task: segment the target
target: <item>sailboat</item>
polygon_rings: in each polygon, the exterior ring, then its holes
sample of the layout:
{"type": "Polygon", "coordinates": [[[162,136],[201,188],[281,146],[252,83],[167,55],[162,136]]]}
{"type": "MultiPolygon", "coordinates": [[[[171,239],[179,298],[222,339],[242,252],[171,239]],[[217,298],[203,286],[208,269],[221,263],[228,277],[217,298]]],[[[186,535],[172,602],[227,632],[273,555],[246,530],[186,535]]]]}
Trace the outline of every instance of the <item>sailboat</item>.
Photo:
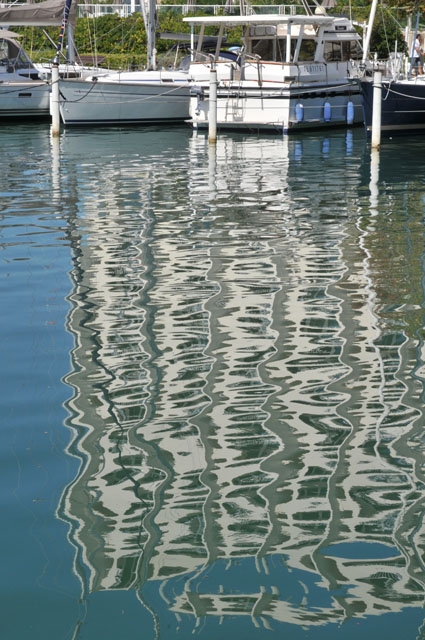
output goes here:
{"type": "MultiPolygon", "coordinates": [[[[41,2],[8,6],[0,8],[0,120],[9,119],[48,118],[50,114],[51,76],[51,66],[41,66],[34,63],[22,47],[19,41],[20,35],[9,29],[14,26],[32,26],[41,27],[62,25],[66,4],[65,0],[45,0],[41,2]]],[[[67,26],[70,37],[76,19],[76,4],[67,12],[67,26]]],[[[61,64],[61,74],[82,73],[82,66],[77,72],[75,64],[61,64]]]]}
{"type": "MultiPolygon", "coordinates": [[[[284,14],[196,17],[184,18],[193,28],[200,27],[197,53],[189,69],[193,77],[197,77],[196,66],[205,64],[202,52],[202,37],[207,27],[215,26],[219,29],[217,52],[214,62],[217,70],[216,122],[218,128],[252,130],[265,130],[288,133],[298,130],[360,124],[363,118],[359,85],[352,81],[362,57],[361,39],[350,20],[345,17],[328,15],[325,7],[316,3],[314,10],[303,0],[303,11],[295,14],[292,10],[284,14]],[[236,28],[243,28],[243,43],[239,50],[234,50],[234,60],[219,63],[220,42],[224,34],[236,28]],[[228,70],[226,74],[222,71],[226,63],[228,70]]],[[[207,128],[210,114],[210,89],[208,85],[193,86],[190,109],[193,126],[198,129],[207,128]]]]}
{"type": "MultiPolygon", "coordinates": [[[[425,132],[425,75],[414,75],[410,59],[407,72],[401,56],[396,56],[389,59],[389,63],[382,72],[381,87],[381,132],[387,135],[421,133],[425,132]]],[[[370,72],[359,79],[363,100],[364,120],[367,133],[372,132],[373,114],[374,77],[370,72]]],[[[373,0],[369,20],[368,32],[371,32],[378,0],[373,0]]],[[[416,40],[419,24],[419,14],[418,14],[413,36],[413,44],[416,40]]]]}
{"type": "Polygon", "coordinates": [[[49,113],[50,87],[49,83],[42,79],[34,65],[18,41],[19,35],[6,29],[0,28],[0,120],[15,118],[35,118],[47,117],[49,113]]]}
{"type": "Polygon", "coordinates": [[[110,73],[95,73],[83,79],[60,79],[59,84],[60,97],[59,106],[61,118],[65,126],[80,125],[96,125],[168,123],[181,123],[189,118],[189,93],[191,81],[187,70],[157,69],[155,50],[156,5],[155,0],[142,0],[144,21],[148,39],[148,68],[143,71],[117,71],[110,73]]]}

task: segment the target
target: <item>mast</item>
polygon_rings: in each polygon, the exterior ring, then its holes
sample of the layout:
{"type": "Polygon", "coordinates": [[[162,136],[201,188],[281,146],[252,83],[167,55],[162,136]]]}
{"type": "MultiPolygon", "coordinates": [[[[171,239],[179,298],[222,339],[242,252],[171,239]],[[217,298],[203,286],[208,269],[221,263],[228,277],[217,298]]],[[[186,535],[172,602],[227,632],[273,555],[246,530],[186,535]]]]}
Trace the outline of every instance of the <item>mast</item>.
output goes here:
{"type": "Polygon", "coordinates": [[[141,0],[141,6],[147,37],[147,65],[149,70],[156,70],[156,31],[157,23],[156,0],[141,0]]]}
{"type": "MultiPolygon", "coordinates": [[[[409,60],[410,63],[408,77],[409,81],[411,79],[413,63],[414,63],[414,52],[416,40],[418,33],[419,25],[419,21],[420,15],[418,9],[416,16],[416,20],[412,43],[410,51],[409,60]]],[[[415,3],[416,7],[417,3],[415,3]]]]}
{"type": "Polygon", "coordinates": [[[59,65],[59,56],[62,49],[64,36],[67,25],[72,2],[72,0],[66,0],[64,8],[63,17],[62,21],[56,50],[56,54],[54,59],[54,63],[59,65]]]}
{"type": "Polygon", "coordinates": [[[363,53],[362,63],[365,64],[367,60],[369,53],[370,47],[370,43],[372,31],[378,0],[373,0],[372,3],[367,27],[366,36],[363,53]]]}
{"type": "Polygon", "coordinates": [[[60,134],[60,113],[59,100],[60,96],[59,87],[59,57],[62,50],[65,31],[68,23],[72,0],[66,0],[64,8],[56,52],[52,65],[51,88],[51,104],[50,108],[52,119],[51,133],[54,138],[60,134]]]}

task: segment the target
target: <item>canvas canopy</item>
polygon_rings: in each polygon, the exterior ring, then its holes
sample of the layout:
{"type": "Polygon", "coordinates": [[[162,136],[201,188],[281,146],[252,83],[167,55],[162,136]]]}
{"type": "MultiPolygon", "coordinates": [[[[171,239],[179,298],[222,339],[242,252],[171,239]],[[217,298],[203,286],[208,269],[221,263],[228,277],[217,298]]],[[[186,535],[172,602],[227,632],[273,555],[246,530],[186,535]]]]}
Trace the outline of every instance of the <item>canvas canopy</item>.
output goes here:
{"type": "Polygon", "coordinates": [[[0,37],[6,38],[13,39],[21,37],[21,35],[6,29],[2,28],[0,28],[0,37]]]}
{"type": "MultiPolygon", "coordinates": [[[[37,2],[0,8],[0,26],[61,26],[64,14],[65,0],[44,0],[41,2],[37,2]]],[[[77,0],[74,0],[71,5],[68,21],[74,26],[76,18],[76,14],[77,0]]]]}

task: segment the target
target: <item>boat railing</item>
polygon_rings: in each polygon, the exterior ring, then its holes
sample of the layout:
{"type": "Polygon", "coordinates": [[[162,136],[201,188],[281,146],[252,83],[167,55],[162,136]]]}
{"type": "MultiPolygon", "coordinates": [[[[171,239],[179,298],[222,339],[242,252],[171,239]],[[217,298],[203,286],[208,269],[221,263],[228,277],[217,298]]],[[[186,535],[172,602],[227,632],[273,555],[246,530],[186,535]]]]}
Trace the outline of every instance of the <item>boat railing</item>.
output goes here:
{"type": "Polygon", "coordinates": [[[376,56],[366,62],[353,60],[351,64],[350,76],[354,78],[363,78],[366,76],[372,77],[375,71],[381,71],[384,79],[389,80],[400,80],[408,77],[410,66],[410,61],[409,57],[402,53],[398,52],[391,52],[388,58],[382,59],[377,58],[376,56]]]}
{"type": "MultiPolygon", "coordinates": [[[[227,1],[227,3],[208,5],[203,5],[191,3],[183,4],[157,4],[157,13],[166,12],[173,12],[181,15],[186,16],[195,11],[207,15],[221,15],[226,13],[237,16],[240,12],[239,6],[230,5],[227,1]]],[[[96,18],[110,14],[117,14],[121,17],[127,17],[134,13],[142,12],[140,3],[132,2],[129,4],[78,4],[78,17],[91,17],[96,18]]],[[[265,13],[271,13],[281,15],[295,15],[300,9],[300,5],[279,5],[250,5],[246,7],[246,13],[260,14],[265,13]]]]}
{"type": "MultiPolygon", "coordinates": [[[[197,4],[195,0],[190,0],[186,3],[174,4],[157,3],[157,12],[173,12],[181,15],[186,16],[195,11],[204,15],[220,15],[225,14],[240,15],[240,0],[224,0],[219,4],[207,5],[197,4]]],[[[121,17],[128,17],[134,13],[138,13],[142,12],[142,2],[139,0],[124,0],[114,3],[79,3],[77,9],[78,13],[78,17],[90,17],[97,18],[104,15],[117,14],[121,17]]],[[[259,14],[296,15],[300,10],[300,4],[258,4],[260,5],[242,2],[246,14],[259,14]]],[[[24,2],[3,2],[0,0],[0,8],[5,8],[27,4],[24,2]]]]}

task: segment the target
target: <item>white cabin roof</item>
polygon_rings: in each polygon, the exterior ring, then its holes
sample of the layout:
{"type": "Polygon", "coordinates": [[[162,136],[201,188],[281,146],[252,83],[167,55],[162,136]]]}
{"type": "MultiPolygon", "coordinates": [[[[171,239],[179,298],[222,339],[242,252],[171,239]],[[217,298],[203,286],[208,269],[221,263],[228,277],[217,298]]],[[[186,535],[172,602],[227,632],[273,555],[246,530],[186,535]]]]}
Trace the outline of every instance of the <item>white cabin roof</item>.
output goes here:
{"type": "Polygon", "coordinates": [[[0,39],[15,39],[21,37],[22,37],[21,34],[16,33],[7,29],[3,28],[0,27],[0,39]]]}
{"type": "MultiPolygon", "coordinates": [[[[183,21],[195,25],[203,25],[207,26],[214,25],[236,26],[247,25],[257,25],[300,24],[298,25],[312,24],[320,26],[332,25],[336,20],[334,16],[312,15],[294,15],[264,14],[262,15],[228,16],[198,16],[184,18],[183,21]]],[[[346,19],[342,19],[345,24],[350,24],[346,19]]]]}

